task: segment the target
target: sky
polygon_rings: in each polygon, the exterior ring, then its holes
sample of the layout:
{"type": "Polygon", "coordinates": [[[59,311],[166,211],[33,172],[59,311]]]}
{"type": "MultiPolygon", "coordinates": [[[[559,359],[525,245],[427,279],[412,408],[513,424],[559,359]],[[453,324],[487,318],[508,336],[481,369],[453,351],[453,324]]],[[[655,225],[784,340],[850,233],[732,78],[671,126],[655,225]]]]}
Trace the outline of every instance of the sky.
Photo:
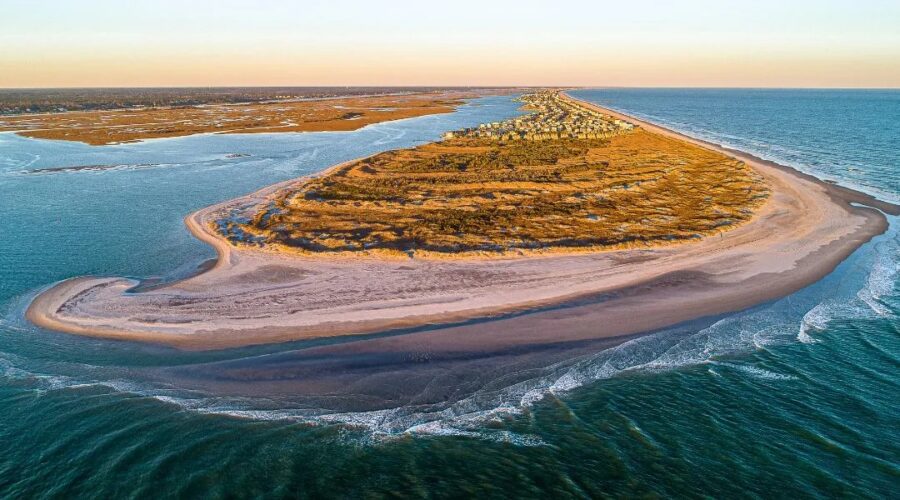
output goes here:
{"type": "Polygon", "coordinates": [[[0,87],[244,86],[393,85],[474,85],[700,87],[900,87],[900,0],[782,0],[730,1],[726,0],[506,1],[478,0],[408,1],[142,0],[0,0],[0,87]]]}

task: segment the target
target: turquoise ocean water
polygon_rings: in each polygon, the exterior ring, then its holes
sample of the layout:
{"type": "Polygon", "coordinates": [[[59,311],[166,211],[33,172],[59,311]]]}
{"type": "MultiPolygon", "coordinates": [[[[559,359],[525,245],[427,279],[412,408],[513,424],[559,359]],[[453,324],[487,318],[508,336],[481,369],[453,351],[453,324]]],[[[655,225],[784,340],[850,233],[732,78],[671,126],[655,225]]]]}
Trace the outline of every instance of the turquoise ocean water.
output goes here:
{"type": "MultiPolygon", "coordinates": [[[[310,411],[289,398],[203,392],[161,375],[174,369],[289,355],[309,347],[301,343],[206,353],[187,353],[161,347],[81,338],[39,330],[22,319],[23,310],[35,292],[61,279],[88,274],[168,280],[189,274],[214,254],[185,231],[181,218],[192,210],[359,156],[437,139],[443,131],[516,115],[518,105],[505,96],[478,99],[454,113],[375,125],[350,133],[201,136],[101,147],[0,135],[0,497],[321,496],[539,496],[570,497],[696,496],[891,497],[900,485],[900,309],[897,220],[892,218],[890,231],[861,248],[824,280],[781,300],[699,324],[683,325],[553,363],[507,386],[502,379],[481,381],[491,390],[471,393],[448,407],[349,412],[310,411]]],[[[598,90],[573,91],[573,95],[896,201],[900,198],[900,91],[740,90],[598,90]]]]}

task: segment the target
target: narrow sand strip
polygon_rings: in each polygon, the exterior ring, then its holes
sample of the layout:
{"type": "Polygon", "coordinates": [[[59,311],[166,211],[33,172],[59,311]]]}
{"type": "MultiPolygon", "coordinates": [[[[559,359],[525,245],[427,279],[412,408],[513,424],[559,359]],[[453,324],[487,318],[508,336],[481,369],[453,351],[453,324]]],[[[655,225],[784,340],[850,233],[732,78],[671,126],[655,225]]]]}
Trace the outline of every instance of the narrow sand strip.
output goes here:
{"type": "Polygon", "coordinates": [[[82,335],[163,343],[186,349],[211,349],[330,336],[358,334],[484,317],[580,299],[586,304],[560,311],[538,313],[464,327],[479,335],[441,336],[429,349],[501,348],[518,345],[608,338],[643,332],[703,316],[734,311],[789,294],[825,276],[858,247],[887,228],[886,218],[875,209],[851,206],[853,201],[898,214],[898,207],[857,192],[825,183],[789,168],[688,137],[602,108],[597,108],[642,126],[649,131],[689,141],[740,159],[760,173],[770,185],[771,197],[750,222],[719,236],[672,246],[566,255],[554,254],[524,258],[449,260],[301,257],[233,247],[207,228],[212,217],[226,207],[260,201],[292,181],[272,186],[253,194],[200,210],[185,219],[192,234],[216,247],[220,261],[207,272],[173,284],[139,293],[130,293],[134,280],[110,278],[78,278],[61,282],[35,298],[27,312],[28,318],[41,327],[82,335]]]}

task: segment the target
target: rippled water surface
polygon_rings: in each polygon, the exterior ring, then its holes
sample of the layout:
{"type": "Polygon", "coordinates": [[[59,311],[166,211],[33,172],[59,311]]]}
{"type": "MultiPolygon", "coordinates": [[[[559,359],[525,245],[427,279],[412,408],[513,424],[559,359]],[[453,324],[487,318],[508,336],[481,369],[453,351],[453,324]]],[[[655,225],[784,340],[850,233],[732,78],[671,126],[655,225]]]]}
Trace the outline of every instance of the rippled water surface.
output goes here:
{"type": "MultiPolygon", "coordinates": [[[[347,496],[375,495],[614,496],[661,495],[892,496],[900,480],[900,306],[897,225],[859,250],[824,280],[786,298],[737,314],[676,327],[612,347],[583,351],[508,379],[500,376],[447,405],[400,405],[375,411],[337,412],[303,406],[288,395],[237,396],[183,386],[180,378],[160,375],[190,368],[288,356],[307,348],[303,343],[199,354],[136,344],[79,338],[35,329],[21,317],[32,294],[56,281],[85,273],[171,279],[189,273],[214,254],[186,233],[181,219],[192,210],[359,156],[433,140],[443,131],[515,115],[518,106],[507,97],[480,99],[452,114],[374,125],[353,133],[201,136],[101,147],[0,135],[0,497],[41,495],[142,496],[176,495],[347,496]]],[[[573,94],[896,200],[900,195],[900,91],[623,90],[578,91],[573,94]]]]}

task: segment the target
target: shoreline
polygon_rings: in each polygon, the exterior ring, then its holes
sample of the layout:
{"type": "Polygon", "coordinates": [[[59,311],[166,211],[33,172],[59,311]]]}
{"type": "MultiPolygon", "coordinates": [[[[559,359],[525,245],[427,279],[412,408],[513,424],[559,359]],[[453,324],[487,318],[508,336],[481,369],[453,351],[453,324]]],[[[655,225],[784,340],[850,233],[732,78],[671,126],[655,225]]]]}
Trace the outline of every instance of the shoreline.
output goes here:
{"type": "Polygon", "coordinates": [[[844,186],[826,181],[795,168],[762,158],[753,154],[702,139],[696,138],[666,127],[633,117],[629,115],[613,109],[603,107],[571,96],[565,91],[561,91],[562,96],[581,105],[598,111],[639,125],[647,130],[653,131],[671,137],[682,140],[722,153],[746,163],[759,163],[771,167],[781,169],[810,181],[821,183],[840,193],[841,197],[850,201],[878,209],[890,215],[900,215],[900,206],[880,199],[872,195],[844,186]]]}
{"type": "Polygon", "coordinates": [[[191,234],[214,247],[218,257],[212,269],[156,289],[128,294],[135,281],[115,278],[79,278],[63,281],[37,296],[29,306],[25,316],[37,326],[87,336],[160,343],[184,349],[215,349],[326,337],[347,336],[447,325],[426,335],[433,350],[492,349],[552,342],[595,340],[629,336],[707,316],[737,311],[787,295],[823,278],[856,249],[888,228],[886,218],[876,210],[849,205],[857,202],[897,215],[900,207],[824,181],[782,165],[690,137],[562,94],[566,98],[639,125],[649,131],[700,145],[744,161],[772,184],[772,198],[746,223],[719,236],[710,236],[694,243],[597,252],[552,253],[524,258],[450,260],[310,257],[236,248],[210,230],[206,217],[228,207],[258,201],[288,185],[338,169],[357,160],[341,163],[311,176],[286,181],[191,213],[184,220],[191,234]],[[574,302],[587,302],[567,309],[567,315],[539,309],[574,302]],[[462,326],[456,323],[479,319],[496,319],[462,326]],[[245,304],[235,305],[233,296],[240,294],[245,304]]]}
{"type": "Polygon", "coordinates": [[[26,138],[75,142],[93,146],[133,144],[158,139],[168,139],[207,134],[217,135],[271,133],[336,132],[357,130],[368,125],[437,114],[451,113],[466,102],[475,98],[512,92],[511,88],[474,88],[365,95],[347,95],[310,99],[293,99],[247,103],[224,103],[189,106],[165,106],[134,109],[76,110],[59,113],[44,113],[9,115],[0,122],[0,132],[8,132],[26,138]],[[252,108],[258,111],[257,120],[244,120],[243,108],[252,108]],[[356,109],[349,118],[340,112],[345,109],[356,109]]]}

